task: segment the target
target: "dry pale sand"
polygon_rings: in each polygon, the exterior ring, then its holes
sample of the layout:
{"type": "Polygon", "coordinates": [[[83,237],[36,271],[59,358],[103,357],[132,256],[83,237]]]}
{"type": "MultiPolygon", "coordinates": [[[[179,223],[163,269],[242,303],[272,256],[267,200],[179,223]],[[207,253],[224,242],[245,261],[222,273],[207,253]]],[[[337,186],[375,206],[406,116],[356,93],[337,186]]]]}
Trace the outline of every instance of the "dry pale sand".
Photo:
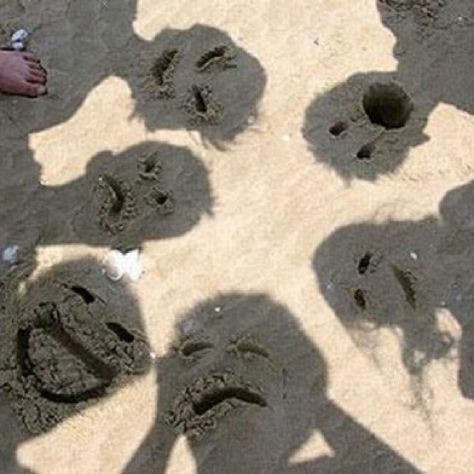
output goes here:
{"type": "Polygon", "coordinates": [[[49,72],[49,95],[35,100],[0,96],[0,249],[19,245],[17,263],[0,262],[0,473],[322,473],[471,473],[474,462],[474,250],[474,156],[474,7],[471,0],[333,0],[200,2],[166,0],[5,0],[0,1],[0,40],[4,45],[13,29],[26,26],[32,33],[29,49],[40,56],[49,72]],[[137,282],[110,282],[101,272],[101,262],[110,248],[125,250],[139,247],[145,272],[137,282]]]}

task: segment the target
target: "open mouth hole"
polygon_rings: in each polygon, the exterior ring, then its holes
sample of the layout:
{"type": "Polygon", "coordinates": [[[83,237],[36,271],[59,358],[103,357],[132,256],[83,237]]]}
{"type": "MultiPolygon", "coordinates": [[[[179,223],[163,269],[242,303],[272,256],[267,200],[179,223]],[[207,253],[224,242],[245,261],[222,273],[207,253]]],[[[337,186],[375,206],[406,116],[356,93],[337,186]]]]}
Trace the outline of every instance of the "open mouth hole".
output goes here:
{"type": "Polygon", "coordinates": [[[394,83],[385,84],[383,83],[373,83],[368,89],[364,95],[363,100],[363,107],[365,112],[372,123],[383,127],[387,129],[396,129],[405,126],[414,107],[412,101],[406,92],[398,85],[394,83]]]}

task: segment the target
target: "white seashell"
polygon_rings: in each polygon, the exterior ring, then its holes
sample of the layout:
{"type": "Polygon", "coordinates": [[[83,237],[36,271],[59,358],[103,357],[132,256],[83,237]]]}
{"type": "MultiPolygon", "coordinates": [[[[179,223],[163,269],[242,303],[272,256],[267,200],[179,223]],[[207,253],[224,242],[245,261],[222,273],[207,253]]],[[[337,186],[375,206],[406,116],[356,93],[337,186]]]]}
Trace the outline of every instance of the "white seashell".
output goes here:
{"type": "Polygon", "coordinates": [[[113,281],[118,281],[126,275],[133,281],[137,281],[143,273],[143,269],[140,260],[139,249],[135,249],[124,254],[117,250],[111,250],[105,257],[103,261],[104,268],[103,270],[107,277],[113,281]]]}
{"type": "Polygon", "coordinates": [[[125,258],[124,262],[125,266],[125,271],[131,280],[136,281],[140,278],[143,272],[143,268],[140,261],[140,254],[138,249],[135,249],[125,254],[125,258]]]}
{"type": "Polygon", "coordinates": [[[22,42],[22,43],[28,38],[29,34],[27,30],[23,29],[19,29],[12,34],[11,39],[11,43],[22,42]]]}
{"type": "Polygon", "coordinates": [[[6,248],[2,251],[2,257],[3,261],[11,265],[15,264],[17,262],[19,246],[17,245],[13,245],[6,248]]]}
{"type": "Polygon", "coordinates": [[[24,45],[23,42],[19,41],[16,41],[11,43],[11,47],[16,51],[20,51],[24,49],[24,45]]]}

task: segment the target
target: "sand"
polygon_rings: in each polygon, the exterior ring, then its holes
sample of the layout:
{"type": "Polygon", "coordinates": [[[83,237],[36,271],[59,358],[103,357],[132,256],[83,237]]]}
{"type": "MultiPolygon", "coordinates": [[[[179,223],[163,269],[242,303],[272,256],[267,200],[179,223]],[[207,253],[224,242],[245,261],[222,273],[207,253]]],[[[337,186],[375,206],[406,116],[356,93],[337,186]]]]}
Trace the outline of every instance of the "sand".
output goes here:
{"type": "Polygon", "coordinates": [[[13,29],[26,26],[32,33],[28,48],[41,57],[49,72],[49,95],[35,100],[0,96],[0,250],[18,244],[15,264],[0,260],[0,473],[334,473],[471,473],[474,427],[473,209],[474,82],[472,69],[474,7],[469,0],[341,0],[236,2],[125,0],[13,0],[0,4],[0,40],[4,45],[13,29]],[[109,281],[102,268],[109,249],[139,249],[144,272],[139,281],[109,281]]]}

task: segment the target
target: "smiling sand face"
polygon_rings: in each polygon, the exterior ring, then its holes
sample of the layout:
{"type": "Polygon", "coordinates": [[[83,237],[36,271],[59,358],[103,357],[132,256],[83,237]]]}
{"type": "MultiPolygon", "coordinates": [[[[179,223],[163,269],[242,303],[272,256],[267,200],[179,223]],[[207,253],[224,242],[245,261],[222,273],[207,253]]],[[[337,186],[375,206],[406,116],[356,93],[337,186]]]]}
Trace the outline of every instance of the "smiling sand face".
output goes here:
{"type": "Polygon", "coordinates": [[[33,434],[43,432],[92,403],[104,398],[124,382],[128,377],[145,373],[150,366],[148,345],[142,332],[138,310],[124,288],[120,291],[112,287],[100,271],[100,266],[92,260],[78,260],[57,267],[35,280],[22,295],[13,296],[11,304],[7,305],[3,316],[5,329],[0,370],[0,386],[11,394],[15,410],[25,426],[33,434]]]}

